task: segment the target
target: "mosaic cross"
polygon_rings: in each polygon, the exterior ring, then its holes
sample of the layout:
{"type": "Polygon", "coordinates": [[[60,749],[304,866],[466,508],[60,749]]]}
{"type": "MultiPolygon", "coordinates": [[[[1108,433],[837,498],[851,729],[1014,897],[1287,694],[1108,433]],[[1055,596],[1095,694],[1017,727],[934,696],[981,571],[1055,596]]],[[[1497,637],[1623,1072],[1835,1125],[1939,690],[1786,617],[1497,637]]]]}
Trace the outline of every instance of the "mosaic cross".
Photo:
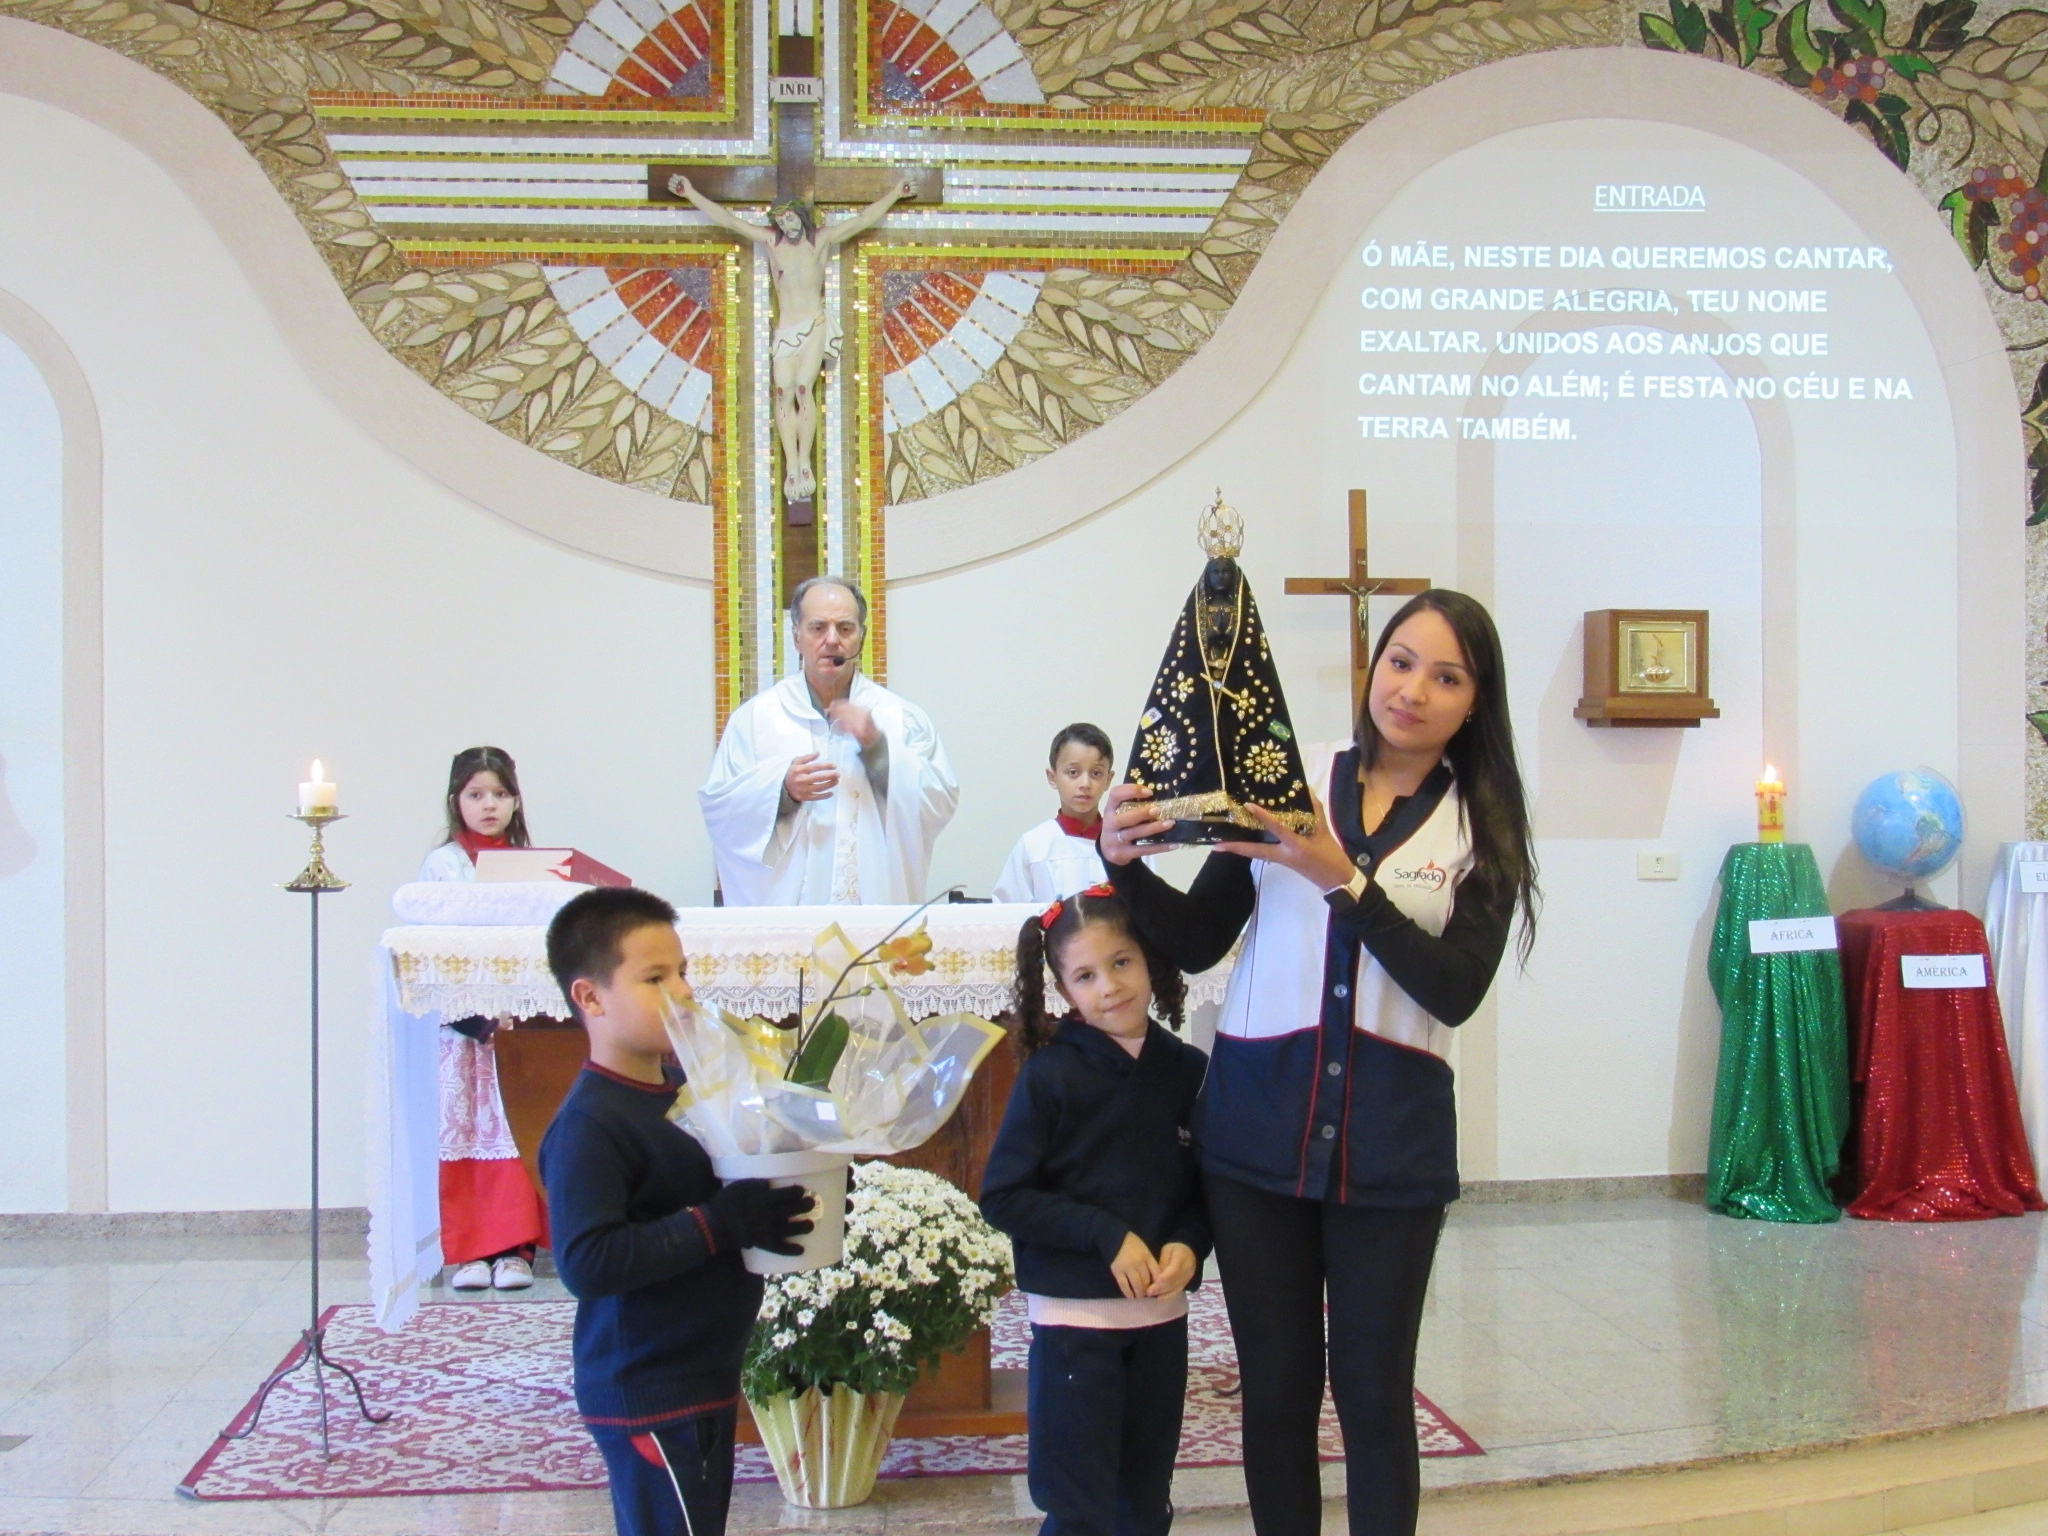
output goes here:
{"type": "Polygon", "coordinates": [[[860,578],[872,598],[869,670],[886,677],[884,443],[941,412],[1000,364],[1055,269],[1166,270],[1185,257],[1230,198],[1265,119],[1261,110],[1109,107],[1085,113],[1049,108],[1028,57],[986,2],[981,0],[605,0],[596,0],[565,42],[541,94],[518,98],[447,93],[405,98],[336,92],[315,97],[316,116],[366,212],[418,268],[533,261],[588,353],[641,403],[712,438],[715,470],[706,489],[716,542],[718,718],[780,673],[780,597],[800,576],[822,569],[860,578]],[[767,266],[666,191],[674,171],[746,218],[762,221],[771,197],[809,192],[826,206],[869,200],[901,166],[920,177],[915,206],[900,206],[827,274],[826,311],[848,334],[844,365],[822,381],[821,468],[814,524],[791,527],[778,512],[766,360],[771,317],[767,266]]]}

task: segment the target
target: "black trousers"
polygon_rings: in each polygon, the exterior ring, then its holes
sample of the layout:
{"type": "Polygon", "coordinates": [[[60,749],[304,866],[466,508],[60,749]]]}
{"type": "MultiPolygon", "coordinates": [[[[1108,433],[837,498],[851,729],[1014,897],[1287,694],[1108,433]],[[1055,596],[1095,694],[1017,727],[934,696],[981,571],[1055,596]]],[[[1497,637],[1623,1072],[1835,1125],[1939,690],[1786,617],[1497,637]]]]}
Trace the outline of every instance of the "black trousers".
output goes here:
{"type": "Polygon", "coordinates": [[[589,1427],[606,1463],[618,1536],[724,1536],[732,1488],[737,1407],[700,1416],[666,1428],[640,1434],[595,1426],[589,1427]]]}
{"type": "Polygon", "coordinates": [[[1172,1523],[1170,1485],[1181,1432],[1188,1359],[1188,1325],[1184,1319],[1128,1330],[1034,1326],[1029,1362],[1028,1413],[1028,1489],[1045,1516],[1039,1536],[1165,1536],[1172,1523]]]}
{"type": "Polygon", "coordinates": [[[1412,1536],[1416,1525],[1420,1480],[1413,1402],[1415,1358],[1424,1300],[1445,1208],[1395,1209],[1353,1207],[1268,1193],[1238,1182],[1210,1177],[1204,1184],[1241,1376],[1245,1471],[1255,1536],[1320,1536],[1321,1500],[1317,1439],[1326,1363],[1344,1442],[1350,1536],[1412,1536]]]}

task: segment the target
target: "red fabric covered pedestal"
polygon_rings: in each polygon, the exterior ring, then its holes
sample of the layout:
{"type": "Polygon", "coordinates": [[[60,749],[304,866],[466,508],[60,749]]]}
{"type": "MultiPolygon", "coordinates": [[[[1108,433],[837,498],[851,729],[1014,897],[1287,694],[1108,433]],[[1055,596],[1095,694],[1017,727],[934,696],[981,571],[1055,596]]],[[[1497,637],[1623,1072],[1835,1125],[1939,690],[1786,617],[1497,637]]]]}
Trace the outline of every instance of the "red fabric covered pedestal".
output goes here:
{"type": "Polygon", "coordinates": [[[2041,1198],[2021,1117],[1995,988],[1909,989],[1902,984],[1903,956],[1983,954],[1990,981],[1987,938],[1981,920],[1962,910],[1848,912],[1837,922],[1851,1037],[1852,1119],[1840,1185],[1851,1217],[1901,1221],[1973,1220],[2048,1209],[2041,1198]]]}

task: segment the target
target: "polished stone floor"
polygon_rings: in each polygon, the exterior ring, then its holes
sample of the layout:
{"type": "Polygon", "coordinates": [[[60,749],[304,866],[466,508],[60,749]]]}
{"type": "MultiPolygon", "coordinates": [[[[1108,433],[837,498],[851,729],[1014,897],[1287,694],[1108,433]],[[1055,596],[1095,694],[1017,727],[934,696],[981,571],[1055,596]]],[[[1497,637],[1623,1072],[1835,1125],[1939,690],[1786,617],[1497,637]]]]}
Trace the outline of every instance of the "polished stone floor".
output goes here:
{"type": "Polygon", "coordinates": [[[1829,1226],[1784,1226],[1714,1217],[1698,1207],[1651,1200],[1468,1208],[1455,1217],[1438,1256],[1417,1383],[1489,1450],[1486,1458],[1425,1463],[1428,1484],[1667,1464],[1924,1429],[2048,1405],[2048,1232],[2040,1216],[1944,1226],[1845,1221],[1829,1226]]]}
{"type": "MultiPolygon", "coordinates": [[[[1486,1456],[1424,1463],[1432,1487],[1696,1461],[1976,1420],[2048,1404],[2048,1256],[2041,1217],[1952,1226],[1781,1227],[1731,1221],[1667,1199],[1460,1207],[1444,1235],[1424,1335],[1419,1386],[1488,1450],[1486,1456]]],[[[305,1325],[306,1270],[301,1239],[199,1237],[0,1242],[0,1531],[134,1533],[604,1532],[610,1521],[600,1494],[199,1505],[176,1498],[172,1487],[305,1325]]],[[[956,1479],[887,1486],[875,1507],[829,1522],[834,1530],[870,1532],[919,1522],[919,1510],[958,1523],[1013,1522],[1030,1512],[1017,1479],[956,1479]]],[[[1236,1472],[1186,1473],[1176,1495],[1183,1508],[1226,1509],[1242,1502],[1236,1472]]],[[[783,1519],[771,1489],[741,1489],[735,1530],[762,1530],[783,1519]]],[[[325,1264],[329,1299],[359,1299],[364,1265],[355,1254],[325,1264]]]]}

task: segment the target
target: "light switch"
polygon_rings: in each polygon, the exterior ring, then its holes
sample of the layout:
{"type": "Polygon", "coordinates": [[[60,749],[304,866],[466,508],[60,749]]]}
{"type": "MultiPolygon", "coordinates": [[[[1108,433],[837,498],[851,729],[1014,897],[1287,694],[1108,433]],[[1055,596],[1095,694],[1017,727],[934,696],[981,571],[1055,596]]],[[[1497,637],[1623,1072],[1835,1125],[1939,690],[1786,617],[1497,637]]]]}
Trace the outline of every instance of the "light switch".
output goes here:
{"type": "Polygon", "coordinates": [[[1676,881],[1680,874],[1680,858],[1678,853],[1669,851],[1639,851],[1637,855],[1637,878],[1641,881],[1676,881]]]}

